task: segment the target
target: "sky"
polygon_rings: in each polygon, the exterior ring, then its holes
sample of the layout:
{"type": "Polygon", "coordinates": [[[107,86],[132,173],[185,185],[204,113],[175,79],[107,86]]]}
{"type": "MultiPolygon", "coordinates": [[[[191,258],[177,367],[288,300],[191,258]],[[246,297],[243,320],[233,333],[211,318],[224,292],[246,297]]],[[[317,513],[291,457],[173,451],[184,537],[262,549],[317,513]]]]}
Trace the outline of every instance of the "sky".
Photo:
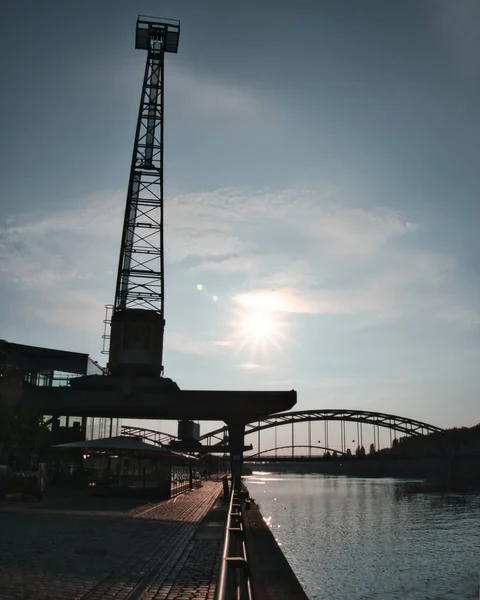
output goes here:
{"type": "Polygon", "coordinates": [[[436,1],[322,0],[242,2],[90,1],[81,2],[6,0],[0,6],[0,196],[0,339],[88,353],[101,362],[104,305],[113,302],[124,205],[146,53],[133,49],[137,13],[181,20],[179,54],[167,56],[165,70],[165,261],[165,374],[185,389],[245,389],[298,390],[297,409],[348,408],[391,412],[446,427],[479,423],[480,309],[479,170],[480,104],[480,4],[474,0],[436,1]]]}

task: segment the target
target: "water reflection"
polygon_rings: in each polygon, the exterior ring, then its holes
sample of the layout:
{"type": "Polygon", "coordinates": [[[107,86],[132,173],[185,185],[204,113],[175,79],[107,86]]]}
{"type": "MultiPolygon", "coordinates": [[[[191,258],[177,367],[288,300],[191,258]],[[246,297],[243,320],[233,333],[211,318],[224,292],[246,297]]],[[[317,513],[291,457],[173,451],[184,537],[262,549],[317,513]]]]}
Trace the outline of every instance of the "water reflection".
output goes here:
{"type": "Polygon", "coordinates": [[[270,526],[311,599],[340,600],[466,600],[479,598],[480,517],[480,494],[426,493],[416,481],[385,479],[362,479],[314,475],[269,475],[265,473],[255,473],[245,481],[255,497],[255,482],[262,482],[262,492],[258,497],[263,515],[268,515],[270,526]]]}

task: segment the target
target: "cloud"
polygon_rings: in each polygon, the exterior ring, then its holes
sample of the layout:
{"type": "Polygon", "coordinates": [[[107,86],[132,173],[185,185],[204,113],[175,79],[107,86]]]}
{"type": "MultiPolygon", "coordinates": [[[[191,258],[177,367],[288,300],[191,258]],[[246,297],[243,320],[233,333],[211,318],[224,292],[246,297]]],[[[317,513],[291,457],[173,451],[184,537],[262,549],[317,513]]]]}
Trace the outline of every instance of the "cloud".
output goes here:
{"type": "Polygon", "coordinates": [[[20,293],[29,313],[36,316],[39,321],[44,321],[67,327],[97,333],[100,337],[103,327],[104,305],[112,301],[125,198],[125,193],[117,191],[105,192],[78,199],[76,206],[48,212],[34,211],[11,216],[0,224],[0,274],[2,287],[9,288],[10,293],[20,293]]]}
{"type": "Polygon", "coordinates": [[[431,310],[444,301],[441,294],[446,293],[453,273],[453,263],[451,257],[440,254],[424,252],[401,252],[386,250],[381,259],[373,259],[366,272],[360,269],[359,273],[350,275],[350,280],[340,286],[333,285],[328,288],[315,286],[308,289],[304,295],[303,312],[339,315],[352,315],[360,313],[369,313],[378,316],[396,317],[403,313],[413,314],[422,309],[431,310]]]}
{"type": "MultiPolygon", "coordinates": [[[[223,189],[199,194],[178,194],[166,202],[167,272],[175,271],[175,278],[192,271],[208,286],[211,279],[223,286],[219,294],[225,300],[231,298],[244,308],[267,309],[287,313],[346,315],[365,314],[389,318],[422,311],[427,315],[461,327],[478,325],[477,314],[455,285],[455,262],[451,256],[427,250],[412,250],[410,241],[423,231],[404,214],[387,207],[354,204],[338,191],[247,189],[223,189]]],[[[83,328],[101,329],[104,304],[112,301],[125,198],[123,191],[113,190],[79,199],[76,205],[50,213],[33,212],[15,215],[0,223],[0,273],[2,284],[29,294],[31,305],[39,318],[83,328]]],[[[171,349],[189,354],[213,354],[222,348],[222,339],[195,343],[182,332],[165,339],[171,349]]]]}
{"type": "Polygon", "coordinates": [[[190,117],[218,120],[226,120],[234,118],[250,119],[265,113],[264,107],[261,101],[254,93],[235,84],[215,80],[204,74],[200,75],[184,68],[177,67],[168,72],[168,93],[173,96],[175,104],[190,117]]]}
{"type": "Polygon", "coordinates": [[[244,308],[262,311],[287,312],[296,313],[307,312],[311,312],[309,304],[300,294],[296,294],[288,290],[258,290],[258,291],[247,293],[242,293],[233,297],[234,301],[244,308]]]}
{"type": "Polygon", "coordinates": [[[122,214],[124,210],[125,194],[117,190],[78,199],[76,208],[57,209],[53,212],[30,212],[11,216],[0,224],[0,272],[3,278],[7,278],[23,288],[47,288],[67,282],[84,286],[86,282],[100,278],[114,267],[120,243],[122,214]]]}
{"type": "Polygon", "coordinates": [[[261,371],[271,369],[268,366],[250,362],[248,363],[239,364],[238,367],[241,369],[251,371],[261,371]]]}
{"type": "Polygon", "coordinates": [[[215,341],[214,344],[221,347],[230,347],[234,344],[233,343],[232,341],[222,340],[217,340],[219,341],[215,341]]]}
{"type": "Polygon", "coordinates": [[[204,356],[212,356],[216,354],[218,350],[215,346],[216,343],[209,340],[200,339],[181,332],[171,331],[167,329],[165,332],[164,348],[168,350],[184,354],[204,356]]]}
{"type": "Polygon", "coordinates": [[[226,189],[196,194],[180,194],[171,200],[168,207],[167,230],[171,260],[180,261],[191,255],[204,258],[204,262],[212,262],[212,256],[232,255],[231,259],[255,259],[259,256],[276,255],[277,259],[290,262],[309,252],[315,252],[319,256],[363,256],[372,254],[391,239],[404,236],[418,228],[402,213],[386,207],[351,207],[327,194],[314,190],[226,189]]]}
{"type": "Polygon", "coordinates": [[[420,224],[413,222],[406,214],[388,207],[364,204],[360,206],[348,201],[348,195],[335,190],[324,193],[313,190],[244,190],[224,189],[207,193],[177,195],[170,204],[168,226],[169,251],[173,266],[202,272],[202,278],[239,275],[248,283],[248,290],[235,290],[232,294],[235,301],[244,307],[299,313],[346,315],[365,313],[383,317],[395,317],[403,313],[434,308],[453,301],[451,292],[446,289],[454,280],[455,263],[451,256],[428,249],[412,250],[412,240],[417,247],[422,231],[420,224]]]}
{"type": "Polygon", "coordinates": [[[476,328],[480,326],[480,311],[461,306],[455,306],[453,305],[444,310],[439,310],[437,314],[439,318],[456,325],[462,329],[469,330],[476,328]]]}
{"type": "Polygon", "coordinates": [[[91,294],[75,290],[65,290],[60,295],[44,290],[35,294],[35,299],[29,303],[28,312],[44,322],[49,322],[58,325],[90,332],[98,335],[99,343],[102,330],[102,324],[105,314],[105,302],[91,294]]]}
{"type": "Polygon", "coordinates": [[[226,254],[208,255],[203,256],[196,254],[189,254],[175,264],[179,268],[191,268],[199,266],[203,263],[222,264],[221,268],[225,268],[225,263],[228,263],[229,269],[234,261],[241,257],[235,253],[224,253],[226,254]]]}
{"type": "Polygon", "coordinates": [[[292,389],[298,386],[304,389],[333,389],[350,387],[354,387],[358,385],[358,382],[345,379],[314,379],[302,378],[300,379],[292,379],[274,380],[270,382],[270,385],[282,387],[286,389],[292,389]]]}

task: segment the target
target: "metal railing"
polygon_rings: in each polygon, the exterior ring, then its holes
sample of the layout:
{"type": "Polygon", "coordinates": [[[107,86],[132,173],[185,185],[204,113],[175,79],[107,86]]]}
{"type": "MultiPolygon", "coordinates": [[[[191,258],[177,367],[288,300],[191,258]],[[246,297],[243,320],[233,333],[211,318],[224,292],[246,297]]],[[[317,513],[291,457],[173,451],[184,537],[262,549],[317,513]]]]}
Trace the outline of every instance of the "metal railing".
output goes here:
{"type": "Polygon", "coordinates": [[[253,600],[250,571],[247,554],[242,504],[239,490],[231,489],[228,512],[226,522],[225,535],[220,575],[216,595],[216,600],[253,600]]]}

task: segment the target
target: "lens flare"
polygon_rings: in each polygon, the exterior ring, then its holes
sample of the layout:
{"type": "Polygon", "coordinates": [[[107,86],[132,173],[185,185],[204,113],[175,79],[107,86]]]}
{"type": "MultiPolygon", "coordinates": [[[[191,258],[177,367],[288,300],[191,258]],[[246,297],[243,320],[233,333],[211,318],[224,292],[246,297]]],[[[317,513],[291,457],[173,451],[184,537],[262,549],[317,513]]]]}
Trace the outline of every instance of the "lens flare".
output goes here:
{"type": "Polygon", "coordinates": [[[234,318],[231,323],[231,339],[235,348],[239,352],[247,350],[252,360],[259,354],[266,356],[273,350],[281,350],[284,344],[288,339],[286,333],[286,329],[290,324],[282,319],[282,314],[277,311],[260,310],[255,308],[247,308],[240,311],[236,312],[234,318]]]}

